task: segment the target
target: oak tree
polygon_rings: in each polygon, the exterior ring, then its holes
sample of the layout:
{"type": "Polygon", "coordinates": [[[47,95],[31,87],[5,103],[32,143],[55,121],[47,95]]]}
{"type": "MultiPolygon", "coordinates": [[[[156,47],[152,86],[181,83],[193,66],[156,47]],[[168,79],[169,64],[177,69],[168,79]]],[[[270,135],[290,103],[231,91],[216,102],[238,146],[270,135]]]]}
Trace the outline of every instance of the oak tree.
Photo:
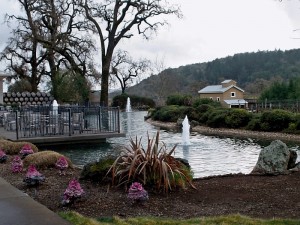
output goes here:
{"type": "Polygon", "coordinates": [[[178,6],[169,4],[166,0],[104,0],[100,1],[92,0],[81,0],[80,4],[84,10],[86,20],[89,22],[87,28],[93,31],[98,36],[100,45],[101,55],[101,64],[102,68],[101,77],[101,93],[100,100],[102,105],[108,105],[108,94],[110,70],[112,58],[116,47],[120,42],[122,40],[131,38],[136,33],[143,36],[146,39],[150,37],[151,33],[156,32],[160,26],[167,24],[167,21],[161,16],[168,15],[174,15],[181,18],[180,8],[178,6]]]}

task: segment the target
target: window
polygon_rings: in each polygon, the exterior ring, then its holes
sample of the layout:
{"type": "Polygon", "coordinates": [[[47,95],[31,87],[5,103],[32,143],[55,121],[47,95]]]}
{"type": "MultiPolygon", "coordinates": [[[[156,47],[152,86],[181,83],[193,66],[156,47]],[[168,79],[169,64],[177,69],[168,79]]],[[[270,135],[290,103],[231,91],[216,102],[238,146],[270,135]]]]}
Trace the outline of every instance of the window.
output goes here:
{"type": "Polygon", "coordinates": [[[210,97],[210,100],[213,100],[213,97],[210,97]]]}
{"type": "Polygon", "coordinates": [[[220,101],[220,97],[217,97],[217,101],[219,102],[220,101]]]}
{"type": "Polygon", "coordinates": [[[235,95],[236,97],[235,92],[231,92],[231,97],[235,97],[235,95]]]}

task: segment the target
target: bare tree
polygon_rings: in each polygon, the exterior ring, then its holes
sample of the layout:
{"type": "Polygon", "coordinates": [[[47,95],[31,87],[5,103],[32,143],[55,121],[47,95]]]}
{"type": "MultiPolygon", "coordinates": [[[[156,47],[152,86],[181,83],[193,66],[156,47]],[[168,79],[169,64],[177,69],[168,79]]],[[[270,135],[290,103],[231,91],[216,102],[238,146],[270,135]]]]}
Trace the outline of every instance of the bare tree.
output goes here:
{"type": "Polygon", "coordinates": [[[115,49],[122,39],[128,39],[132,37],[135,31],[146,38],[149,38],[150,32],[156,32],[160,26],[167,24],[166,20],[159,20],[159,16],[173,14],[180,18],[181,14],[179,9],[177,6],[171,5],[165,0],[104,0],[97,4],[94,0],[81,0],[81,5],[85,12],[85,17],[90,23],[89,29],[90,29],[99,36],[101,55],[102,72],[101,81],[101,96],[100,96],[102,104],[108,105],[108,95],[110,68],[113,55],[115,49]]]}
{"type": "MultiPolygon", "coordinates": [[[[88,62],[91,62],[91,52],[94,48],[93,43],[84,30],[84,34],[80,32],[82,22],[77,17],[79,14],[79,10],[75,0],[18,0],[26,16],[9,16],[10,19],[14,19],[19,23],[19,27],[26,29],[30,37],[26,43],[38,44],[45,54],[43,56],[43,60],[46,60],[48,65],[49,70],[42,72],[50,77],[52,86],[52,93],[56,98],[58,91],[58,83],[60,79],[58,77],[61,71],[74,71],[74,74],[79,74],[83,77],[87,75],[90,67],[88,62]]],[[[23,33],[21,36],[24,37],[23,33]]]]}
{"type": "Polygon", "coordinates": [[[32,30],[28,21],[28,16],[30,16],[29,10],[27,13],[27,17],[8,15],[6,17],[6,21],[8,24],[15,20],[18,22],[18,26],[12,30],[13,36],[9,40],[7,45],[0,55],[0,60],[4,60],[8,61],[7,67],[6,69],[10,71],[14,74],[14,78],[21,81],[26,80],[30,83],[31,91],[36,92],[41,81],[42,76],[45,72],[45,59],[47,55],[46,51],[42,47],[32,36],[32,30]]]}
{"type": "Polygon", "coordinates": [[[112,60],[111,67],[111,79],[113,80],[117,80],[121,87],[122,93],[125,93],[125,91],[133,82],[139,78],[148,70],[150,65],[150,61],[146,59],[140,59],[136,61],[133,60],[126,51],[118,50],[114,56],[112,60]]]}
{"type": "Polygon", "coordinates": [[[155,61],[153,64],[152,71],[153,69],[154,74],[157,74],[158,81],[156,86],[155,97],[157,105],[164,105],[165,100],[169,90],[170,90],[170,87],[168,87],[168,83],[166,66],[165,65],[164,58],[158,59],[157,57],[155,61]]]}

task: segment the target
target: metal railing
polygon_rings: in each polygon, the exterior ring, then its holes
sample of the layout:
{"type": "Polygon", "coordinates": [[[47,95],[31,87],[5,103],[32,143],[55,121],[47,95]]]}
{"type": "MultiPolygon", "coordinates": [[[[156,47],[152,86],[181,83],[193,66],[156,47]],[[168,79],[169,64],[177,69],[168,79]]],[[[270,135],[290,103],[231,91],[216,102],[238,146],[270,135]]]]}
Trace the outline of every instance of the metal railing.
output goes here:
{"type": "Polygon", "coordinates": [[[41,137],[65,135],[71,136],[81,134],[89,134],[112,133],[120,133],[120,112],[118,107],[92,107],[70,106],[60,106],[56,107],[48,106],[29,106],[25,107],[21,107],[18,111],[11,112],[12,116],[10,114],[10,121],[7,121],[8,129],[15,130],[17,139],[32,137],[41,137]]]}

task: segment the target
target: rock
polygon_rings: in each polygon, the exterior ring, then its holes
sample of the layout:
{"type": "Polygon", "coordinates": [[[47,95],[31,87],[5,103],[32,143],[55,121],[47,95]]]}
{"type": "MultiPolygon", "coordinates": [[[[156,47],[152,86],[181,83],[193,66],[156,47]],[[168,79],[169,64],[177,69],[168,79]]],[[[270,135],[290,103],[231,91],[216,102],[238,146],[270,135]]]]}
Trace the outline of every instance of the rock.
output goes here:
{"type": "Polygon", "coordinates": [[[289,150],[289,149],[286,145],[286,144],[279,140],[274,140],[270,145],[266,147],[260,152],[258,160],[254,168],[251,173],[254,174],[266,174],[271,175],[286,174],[291,167],[295,166],[295,164],[297,156],[296,152],[289,150]]]}
{"type": "Polygon", "coordinates": [[[289,170],[289,171],[293,172],[297,172],[300,171],[300,163],[299,162],[295,165],[296,166],[289,170]]]}
{"type": "Polygon", "coordinates": [[[201,124],[197,121],[193,120],[190,122],[191,127],[195,127],[200,125],[201,124]]]}
{"type": "Polygon", "coordinates": [[[85,165],[81,173],[80,178],[80,179],[87,180],[91,180],[95,182],[110,182],[110,176],[106,176],[111,166],[115,160],[116,159],[112,158],[108,157],[110,158],[106,158],[99,160],[101,161],[93,162],[89,163],[85,165]]]}
{"type": "Polygon", "coordinates": [[[178,119],[176,123],[176,126],[182,128],[182,125],[183,119],[179,118],[178,119]]]}
{"type": "Polygon", "coordinates": [[[176,160],[180,162],[188,168],[192,168],[191,167],[189,163],[188,160],[181,158],[175,158],[176,160]]]}
{"type": "Polygon", "coordinates": [[[297,152],[293,150],[290,150],[290,154],[291,152],[290,157],[288,164],[288,169],[291,169],[295,167],[296,165],[297,156],[297,152]]]}

